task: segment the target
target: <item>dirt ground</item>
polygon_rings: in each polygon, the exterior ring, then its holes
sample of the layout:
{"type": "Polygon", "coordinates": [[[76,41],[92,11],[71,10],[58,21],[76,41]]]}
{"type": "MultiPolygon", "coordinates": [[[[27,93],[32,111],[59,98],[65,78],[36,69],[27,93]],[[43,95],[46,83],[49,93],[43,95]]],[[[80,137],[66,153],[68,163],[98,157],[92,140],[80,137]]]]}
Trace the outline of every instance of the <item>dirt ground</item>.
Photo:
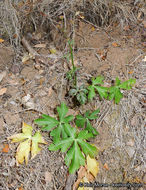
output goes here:
{"type": "MultiPolygon", "coordinates": [[[[25,47],[21,54],[16,56],[12,47],[3,43],[0,44],[0,74],[4,75],[0,83],[0,90],[6,88],[6,91],[0,95],[0,186],[0,190],[14,190],[18,189],[31,190],[63,190],[66,186],[69,175],[68,170],[64,162],[64,155],[58,151],[54,152],[48,151],[48,145],[42,145],[42,152],[38,155],[26,165],[16,166],[15,154],[18,143],[11,144],[6,138],[21,131],[22,122],[32,125],[36,131],[39,127],[33,123],[34,119],[40,117],[42,113],[48,114],[52,116],[55,114],[54,109],[64,100],[69,107],[69,112],[75,116],[82,107],[82,110],[100,108],[100,113],[99,117],[93,124],[100,133],[92,142],[99,148],[99,153],[97,159],[100,165],[100,170],[97,176],[96,181],[103,183],[142,183],[146,182],[146,177],[145,173],[146,169],[145,160],[146,156],[145,147],[145,125],[144,127],[145,118],[144,111],[146,102],[145,97],[145,77],[146,61],[144,61],[145,53],[145,44],[143,38],[143,34],[138,28],[134,28],[125,27],[122,31],[118,26],[103,28],[94,28],[91,24],[80,21],[75,31],[74,37],[75,47],[74,55],[76,66],[80,67],[78,77],[80,83],[89,80],[91,76],[104,75],[107,87],[117,77],[124,81],[130,78],[136,78],[136,85],[129,91],[124,91],[124,97],[117,106],[113,102],[107,101],[101,101],[98,96],[92,102],[80,107],[74,106],[67,95],[67,82],[65,75],[68,70],[68,64],[66,60],[62,58],[64,53],[52,42],[51,45],[47,40],[42,42],[40,38],[35,39],[35,44],[29,41],[32,47],[41,54],[48,54],[53,45],[57,52],[49,61],[47,65],[37,60],[30,60],[22,62],[22,58],[26,52],[25,47]],[[2,151],[5,144],[9,144],[9,152],[2,151]],[[35,47],[36,44],[46,44],[46,47],[35,47]],[[29,97],[27,101],[25,97],[29,97]]],[[[41,132],[49,145],[52,141],[48,133],[41,132]]],[[[70,189],[77,178],[76,173],[73,180],[70,183],[70,189]]],[[[103,189],[117,189],[108,187],[103,189]]],[[[144,190],[144,186],[139,189],[144,190]]]]}

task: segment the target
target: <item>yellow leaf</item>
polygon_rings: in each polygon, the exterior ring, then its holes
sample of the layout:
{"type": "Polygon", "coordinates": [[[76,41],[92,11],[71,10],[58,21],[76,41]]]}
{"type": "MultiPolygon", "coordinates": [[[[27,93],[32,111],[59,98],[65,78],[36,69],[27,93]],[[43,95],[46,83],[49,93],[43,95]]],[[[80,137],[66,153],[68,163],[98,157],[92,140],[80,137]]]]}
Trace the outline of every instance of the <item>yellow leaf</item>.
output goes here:
{"type": "Polygon", "coordinates": [[[32,134],[32,130],[33,130],[32,126],[29,125],[24,122],[23,121],[22,132],[25,134],[31,135],[32,134]]]}
{"type": "Polygon", "coordinates": [[[38,143],[39,143],[47,144],[44,140],[40,133],[41,132],[36,132],[34,136],[33,135],[32,140],[31,155],[31,159],[32,159],[40,152],[41,148],[39,148],[38,143]]]}
{"type": "Polygon", "coordinates": [[[31,159],[35,157],[41,149],[39,148],[38,143],[48,144],[44,141],[44,140],[39,131],[35,133],[35,134],[32,138],[32,130],[33,130],[32,126],[29,125],[23,122],[22,131],[24,133],[21,133],[15,134],[7,138],[8,139],[12,140],[12,142],[15,142],[24,141],[20,143],[17,149],[16,156],[17,165],[18,163],[22,164],[24,161],[25,159],[26,164],[28,163],[29,155],[30,150],[31,152],[31,159]]]}
{"type": "Polygon", "coordinates": [[[95,27],[92,27],[91,30],[94,31],[95,31],[95,27]]]}
{"type": "Polygon", "coordinates": [[[30,149],[31,141],[32,140],[28,139],[27,140],[21,143],[20,144],[17,149],[16,156],[16,160],[18,164],[19,162],[21,165],[24,161],[24,159],[27,165],[28,163],[30,149]]]}
{"type": "Polygon", "coordinates": [[[56,54],[56,49],[52,49],[54,48],[50,49],[50,53],[52,54],[56,54]]]}
{"type": "Polygon", "coordinates": [[[99,171],[99,163],[93,158],[91,158],[88,154],[87,159],[87,168],[90,173],[91,171],[91,173],[95,178],[96,176],[99,171]]]}
{"type": "Polygon", "coordinates": [[[7,138],[8,140],[12,140],[13,143],[18,142],[19,142],[28,138],[29,139],[31,139],[32,129],[32,127],[31,126],[26,124],[26,123],[23,122],[22,131],[24,133],[21,133],[15,134],[7,138]]]}
{"type": "Polygon", "coordinates": [[[62,20],[64,19],[64,16],[62,15],[58,17],[62,20]]]}
{"type": "Polygon", "coordinates": [[[0,43],[4,42],[4,40],[0,38],[0,43]]]}
{"type": "Polygon", "coordinates": [[[81,20],[82,19],[86,18],[84,16],[80,16],[81,20]]]}

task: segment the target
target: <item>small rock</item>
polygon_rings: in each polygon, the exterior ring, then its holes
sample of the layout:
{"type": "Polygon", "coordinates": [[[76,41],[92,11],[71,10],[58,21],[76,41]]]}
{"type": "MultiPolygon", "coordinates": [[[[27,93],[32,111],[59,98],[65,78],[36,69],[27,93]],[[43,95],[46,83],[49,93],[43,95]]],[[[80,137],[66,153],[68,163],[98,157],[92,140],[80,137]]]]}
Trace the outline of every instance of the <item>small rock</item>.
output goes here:
{"type": "Polygon", "coordinates": [[[45,174],[45,180],[46,184],[50,183],[52,179],[52,176],[50,172],[46,171],[45,174]]]}
{"type": "Polygon", "coordinates": [[[24,104],[30,100],[31,96],[32,95],[28,94],[22,98],[22,103],[24,104]]]}
{"type": "Polygon", "coordinates": [[[22,98],[22,104],[28,108],[33,109],[34,109],[35,105],[34,104],[33,99],[32,99],[30,94],[28,94],[22,98]]]}
{"type": "Polygon", "coordinates": [[[135,143],[133,139],[131,139],[127,142],[127,146],[129,146],[133,147],[135,143]]]}
{"type": "Polygon", "coordinates": [[[126,151],[128,154],[131,159],[134,155],[135,151],[135,149],[133,147],[128,146],[126,149],[126,151]]]}
{"type": "Polygon", "coordinates": [[[43,90],[39,90],[39,96],[46,96],[47,94],[48,93],[43,90]]]}
{"type": "Polygon", "coordinates": [[[25,104],[27,108],[34,109],[35,107],[34,103],[32,102],[28,102],[25,104]]]}
{"type": "Polygon", "coordinates": [[[15,158],[12,158],[12,159],[9,164],[11,168],[12,167],[14,166],[16,162],[15,158]]]}
{"type": "Polygon", "coordinates": [[[10,104],[15,105],[17,105],[15,101],[10,101],[10,104]]]}
{"type": "Polygon", "coordinates": [[[134,170],[138,172],[139,171],[141,171],[141,166],[139,166],[134,169],[134,170]]]}

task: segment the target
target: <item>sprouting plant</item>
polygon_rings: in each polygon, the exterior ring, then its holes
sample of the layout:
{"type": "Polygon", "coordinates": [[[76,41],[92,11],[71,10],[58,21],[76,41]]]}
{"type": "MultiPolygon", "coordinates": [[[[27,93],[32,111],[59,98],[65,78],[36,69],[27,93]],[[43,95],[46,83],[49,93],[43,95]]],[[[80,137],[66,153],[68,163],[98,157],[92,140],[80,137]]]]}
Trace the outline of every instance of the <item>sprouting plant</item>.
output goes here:
{"type": "Polygon", "coordinates": [[[115,86],[113,86],[109,87],[108,91],[109,95],[108,96],[109,100],[110,100],[114,99],[116,104],[118,104],[123,96],[123,95],[120,90],[121,89],[130,90],[135,83],[136,83],[136,79],[130,79],[122,83],[121,82],[117,76],[115,83],[115,86]]]}
{"type": "Polygon", "coordinates": [[[72,127],[68,124],[67,123],[64,127],[66,133],[68,137],[64,139],[60,140],[60,141],[50,145],[49,148],[49,150],[54,151],[61,149],[61,152],[66,152],[67,150],[67,153],[65,157],[65,162],[66,164],[69,168],[69,172],[72,173],[79,169],[80,166],[85,165],[85,154],[86,156],[91,155],[89,156],[94,157],[97,153],[98,152],[96,147],[92,145],[85,141],[87,140],[92,137],[93,137],[93,134],[88,132],[87,130],[83,130],[79,132],[77,132],[77,129],[72,127]]]}
{"type": "Polygon", "coordinates": [[[98,118],[98,115],[100,111],[99,109],[96,110],[92,112],[88,111],[85,112],[84,116],[80,115],[77,115],[76,118],[75,122],[77,126],[83,128],[85,125],[85,129],[92,133],[94,135],[98,135],[99,133],[97,131],[92,125],[90,121],[98,118]]]}
{"type": "Polygon", "coordinates": [[[73,41],[69,40],[68,43],[70,51],[69,55],[71,56],[67,56],[67,60],[68,58],[70,60],[71,58],[72,68],[72,69],[68,71],[66,75],[69,80],[73,80],[74,86],[78,85],[77,84],[77,78],[76,74],[77,68],[74,63],[74,59],[73,50],[72,45],[73,47],[73,41]]]}
{"type": "Polygon", "coordinates": [[[88,99],[91,100],[95,97],[96,93],[95,92],[95,89],[99,94],[101,98],[107,98],[108,96],[108,89],[107,87],[103,87],[100,85],[104,84],[103,79],[104,81],[104,77],[103,76],[99,76],[95,78],[93,76],[92,80],[91,78],[92,84],[88,86],[89,93],[88,94],[88,99]]]}
{"type": "Polygon", "coordinates": [[[50,134],[52,137],[53,135],[53,141],[56,142],[60,141],[61,138],[63,138],[63,139],[67,137],[67,134],[65,130],[65,127],[68,123],[69,125],[69,122],[73,120],[74,116],[72,115],[66,116],[66,115],[68,111],[68,107],[64,104],[66,103],[62,103],[60,107],[58,105],[57,110],[59,116],[59,120],[48,115],[43,114],[42,117],[43,118],[36,119],[34,122],[39,125],[42,126],[43,126],[42,129],[44,131],[48,131],[52,130],[50,134]]]}
{"type": "Polygon", "coordinates": [[[101,98],[103,98],[107,99],[108,98],[109,100],[113,100],[114,99],[116,104],[118,104],[123,96],[123,95],[120,90],[120,89],[124,89],[127,90],[131,89],[134,84],[135,84],[136,80],[137,79],[130,79],[122,83],[121,82],[118,77],[117,79],[116,77],[115,85],[110,87],[104,87],[100,85],[105,83],[103,83],[104,78],[103,76],[99,76],[95,78],[92,78],[92,84],[88,86],[89,93],[88,94],[88,99],[91,100],[95,97],[96,94],[95,89],[99,94],[101,98]]]}
{"type": "Polygon", "coordinates": [[[86,103],[87,99],[88,90],[83,86],[85,85],[82,85],[79,87],[72,88],[69,92],[69,95],[73,97],[76,97],[76,99],[81,105],[86,103]]]}

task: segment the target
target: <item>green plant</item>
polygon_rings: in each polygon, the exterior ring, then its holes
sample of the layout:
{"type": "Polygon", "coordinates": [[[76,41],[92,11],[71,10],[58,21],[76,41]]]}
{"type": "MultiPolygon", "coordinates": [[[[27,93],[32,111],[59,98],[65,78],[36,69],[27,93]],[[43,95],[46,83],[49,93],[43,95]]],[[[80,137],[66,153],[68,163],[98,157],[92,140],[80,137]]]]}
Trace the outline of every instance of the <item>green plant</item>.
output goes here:
{"type": "Polygon", "coordinates": [[[115,83],[115,86],[111,86],[108,90],[109,95],[108,96],[109,100],[110,100],[114,99],[116,104],[118,104],[123,96],[123,95],[120,90],[121,89],[130,90],[135,83],[136,83],[136,79],[130,79],[126,81],[125,80],[122,84],[118,77],[117,76],[115,83]]]}
{"type": "Polygon", "coordinates": [[[72,69],[67,72],[66,76],[69,80],[73,80],[73,83],[75,87],[77,84],[77,78],[76,74],[77,68],[74,63],[73,48],[72,49],[73,43],[73,41],[69,40],[68,43],[70,51],[69,55],[67,57],[68,62],[70,59],[72,64],[72,69]]]}
{"type": "Polygon", "coordinates": [[[53,142],[54,143],[49,146],[49,150],[55,151],[61,149],[62,152],[67,152],[65,159],[65,162],[68,167],[69,165],[69,169],[70,173],[72,173],[76,171],[81,165],[85,165],[85,154],[87,157],[88,153],[92,158],[97,152],[97,148],[94,146],[85,141],[90,139],[88,138],[95,137],[93,136],[99,133],[91,126],[90,120],[96,119],[99,112],[99,110],[95,110],[95,111],[91,113],[88,110],[85,114],[85,117],[82,117],[82,119],[80,119],[81,117],[82,116],[78,115],[75,123],[79,126],[83,127],[87,122],[87,125],[85,129],[81,131],[80,131],[75,127],[73,127],[68,123],[73,120],[73,116],[72,115],[66,116],[66,115],[68,111],[68,107],[64,104],[66,103],[61,103],[61,104],[60,108],[58,105],[57,110],[59,116],[59,120],[44,114],[43,113],[42,118],[36,119],[34,122],[39,125],[43,126],[41,130],[49,131],[53,129],[50,134],[53,138],[53,142]]]}
{"type": "Polygon", "coordinates": [[[77,87],[70,89],[69,94],[70,96],[75,97],[76,97],[77,100],[81,105],[86,103],[87,99],[88,90],[84,87],[84,85],[79,86],[81,87],[77,87]]]}
{"type": "Polygon", "coordinates": [[[58,105],[57,110],[59,116],[59,120],[56,119],[48,115],[43,114],[42,117],[43,118],[36,119],[34,122],[39,125],[42,126],[43,126],[42,129],[44,131],[51,131],[49,130],[53,129],[50,134],[52,137],[53,135],[53,141],[56,142],[60,141],[61,138],[63,138],[63,139],[67,137],[67,136],[66,132],[64,128],[65,128],[65,124],[66,125],[71,121],[73,120],[74,116],[72,115],[66,116],[66,115],[68,111],[68,107],[64,104],[66,103],[62,103],[60,107],[58,105]]]}
{"type": "Polygon", "coordinates": [[[95,90],[97,91],[102,99],[105,98],[105,99],[109,98],[107,99],[112,100],[114,99],[115,103],[118,104],[123,96],[122,92],[120,91],[121,89],[130,90],[135,83],[136,83],[136,79],[130,79],[126,81],[125,80],[122,84],[118,77],[116,78],[115,85],[110,87],[104,87],[100,85],[105,83],[103,82],[104,78],[103,76],[99,76],[95,78],[90,79],[92,80],[92,84],[88,86],[89,93],[88,94],[88,99],[91,100],[95,97],[96,93],[95,90]]]}
{"type": "Polygon", "coordinates": [[[104,81],[104,77],[103,76],[99,76],[95,78],[93,76],[92,80],[91,78],[92,84],[88,86],[89,93],[88,94],[88,99],[91,100],[95,97],[96,93],[95,92],[96,89],[99,94],[101,98],[107,98],[108,96],[108,88],[106,87],[102,87],[101,84],[104,84],[103,79],[104,81]]]}
{"type": "Polygon", "coordinates": [[[50,145],[49,148],[49,150],[54,151],[61,149],[61,152],[66,152],[67,150],[67,153],[65,157],[65,162],[68,167],[69,167],[69,171],[70,173],[74,173],[81,165],[85,165],[85,156],[89,155],[92,157],[94,157],[97,153],[98,152],[96,147],[92,145],[85,141],[87,140],[92,137],[93,137],[93,134],[88,132],[87,130],[83,130],[79,132],[77,132],[76,128],[72,128],[69,124],[66,124],[65,127],[66,135],[67,133],[68,137],[64,139],[60,140],[60,141],[50,145]]]}
{"type": "Polygon", "coordinates": [[[99,134],[95,128],[93,128],[93,126],[91,124],[90,120],[93,120],[98,118],[98,115],[100,111],[99,109],[96,110],[92,112],[88,111],[85,112],[84,116],[81,115],[77,115],[76,118],[75,122],[77,126],[83,128],[85,125],[85,129],[92,133],[93,135],[97,135],[99,134]]]}

